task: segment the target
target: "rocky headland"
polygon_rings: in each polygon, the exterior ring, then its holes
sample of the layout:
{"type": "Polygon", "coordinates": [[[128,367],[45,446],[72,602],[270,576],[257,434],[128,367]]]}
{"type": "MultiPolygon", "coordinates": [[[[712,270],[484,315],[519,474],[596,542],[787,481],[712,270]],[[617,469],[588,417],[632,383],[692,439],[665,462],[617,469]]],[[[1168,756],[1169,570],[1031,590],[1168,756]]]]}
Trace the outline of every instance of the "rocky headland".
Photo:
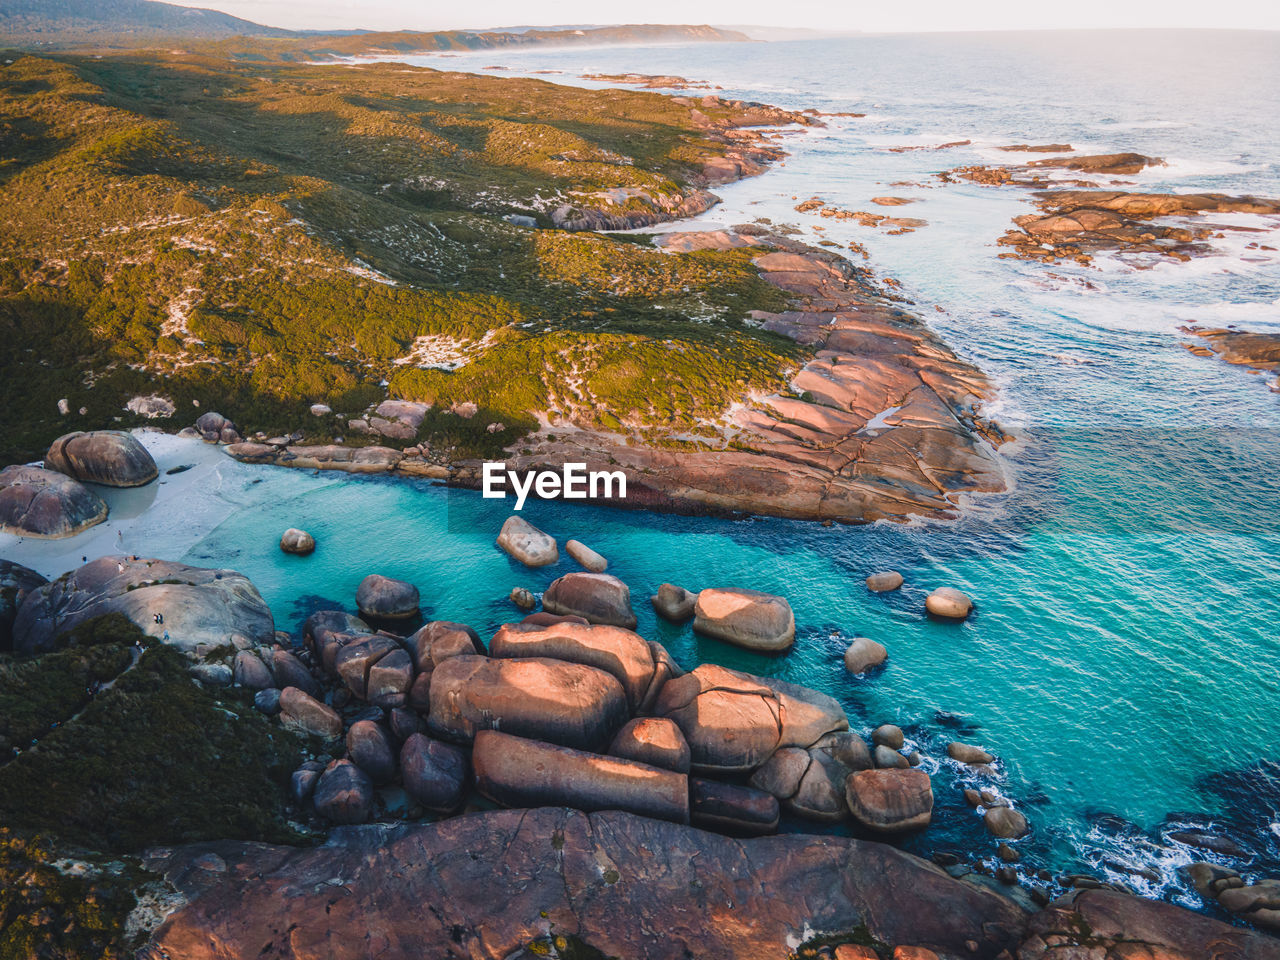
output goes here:
{"type": "MultiPolygon", "coordinates": [[[[1274,373],[1280,369],[1280,334],[1243,331],[1235,328],[1221,328],[1207,329],[1188,327],[1183,330],[1207,342],[1203,344],[1188,344],[1188,349],[1197,355],[1218,357],[1228,363],[1248,367],[1255,373],[1274,373]]],[[[1272,390],[1280,393],[1280,379],[1272,383],[1272,390]]]]}

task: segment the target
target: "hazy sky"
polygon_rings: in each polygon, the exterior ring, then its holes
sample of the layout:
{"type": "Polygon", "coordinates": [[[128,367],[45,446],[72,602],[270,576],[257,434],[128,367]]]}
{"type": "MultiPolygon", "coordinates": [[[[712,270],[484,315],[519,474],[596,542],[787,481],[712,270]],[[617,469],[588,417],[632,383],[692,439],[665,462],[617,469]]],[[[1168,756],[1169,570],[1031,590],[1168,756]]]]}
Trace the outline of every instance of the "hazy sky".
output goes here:
{"type": "Polygon", "coordinates": [[[673,23],[753,24],[848,30],[895,31],[990,29],[1035,29],[1063,27],[1195,27],[1280,29],[1280,3],[1275,0],[1080,0],[1055,5],[1038,0],[986,0],[965,4],[950,0],[674,0],[469,0],[460,4],[408,0],[183,0],[183,5],[213,8],[261,23],[297,29],[332,29],[351,28],[424,30],[538,24],[673,23]]]}

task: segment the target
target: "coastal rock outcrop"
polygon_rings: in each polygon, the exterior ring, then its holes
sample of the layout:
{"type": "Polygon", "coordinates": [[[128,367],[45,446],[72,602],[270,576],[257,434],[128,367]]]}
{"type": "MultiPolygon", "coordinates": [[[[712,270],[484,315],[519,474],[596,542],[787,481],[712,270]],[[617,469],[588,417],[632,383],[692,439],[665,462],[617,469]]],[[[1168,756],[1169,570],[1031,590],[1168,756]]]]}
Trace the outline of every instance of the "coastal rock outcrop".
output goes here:
{"type": "Polygon", "coordinates": [[[187,892],[194,898],[155,933],[144,959],[214,960],[226,956],[256,956],[287,929],[289,952],[345,960],[368,956],[369,917],[377,915],[382,960],[408,960],[442,955],[442,943],[461,956],[500,958],[551,950],[553,933],[606,956],[677,960],[693,957],[786,957],[813,931],[863,931],[883,943],[923,946],[941,955],[987,960],[1016,949],[1026,917],[1021,909],[993,891],[950,878],[943,870],[890,846],[848,838],[790,835],[738,841],[669,822],[617,812],[592,813],[548,808],[489,812],[391,830],[376,825],[336,831],[324,846],[299,848],[226,843],[169,851],[153,866],[172,877],[191,876],[196,857],[215,851],[230,866],[223,878],[187,892]],[[343,895],[335,897],[328,878],[344,877],[343,895]],[[664,918],[662,923],[636,923],[640,917],[664,918]]]}
{"type": "Polygon", "coordinates": [[[780,816],[780,807],[776,798],[764,791],[750,787],[710,780],[691,778],[689,782],[690,819],[693,825],[737,836],[757,836],[771,834],[777,829],[780,816]]]}
{"type": "Polygon", "coordinates": [[[610,574],[574,572],[565,575],[552,582],[543,595],[543,609],[554,614],[582,617],[592,623],[617,626],[630,629],[637,625],[637,619],[631,604],[629,586],[610,574]]]}
{"type": "Polygon", "coordinates": [[[529,808],[563,805],[582,811],[619,810],[678,823],[689,823],[689,783],[687,775],[626,759],[601,755],[514,736],[491,729],[476,734],[472,757],[477,789],[486,797],[505,806],[529,808]]]}
{"type": "Polygon", "coordinates": [[[92,431],[66,434],[53,442],[45,456],[45,468],[57,471],[82,482],[90,482],[113,487],[132,487],[145,485],[158,477],[158,468],[150,453],[133,435],[122,431],[92,431]]]}
{"type": "Polygon", "coordinates": [[[20,652],[31,653],[54,649],[60,636],[81,623],[107,613],[121,613],[149,635],[161,639],[197,660],[239,642],[241,646],[270,646],[275,640],[275,625],[269,608],[256,588],[244,575],[232,570],[205,569],[157,559],[105,556],[90,562],[51,583],[30,592],[19,609],[14,624],[14,646],[20,652]]]}
{"type": "Polygon", "coordinates": [[[513,515],[504,522],[497,540],[497,545],[515,559],[530,567],[544,566],[557,562],[559,558],[558,548],[554,539],[519,516],[513,515]]]}
{"type": "Polygon", "coordinates": [[[61,473],[36,467],[15,465],[0,470],[0,532],[45,539],[58,539],[72,536],[105,520],[108,514],[107,505],[99,496],[77,481],[61,473]]]}
{"type": "Polygon", "coordinates": [[[788,649],[795,640],[795,620],[790,605],[784,598],[752,590],[725,588],[711,588],[700,591],[695,605],[693,630],[753,650],[776,651],[788,649]]]}
{"type": "Polygon", "coordinates": [[[26,567],[8,560],[0,559],[0,651],[11,650],[13,643],[12,628],[18,609],[25,600],[28,594],[48,583],[47,579],[37,572],[26,567]]]}
{"type": "Polygon", "coordinates": [[[419,613],[420,597],[417,587],[405,581],[371,573],[361,581],[356,594],[357,607],[363,616],[383,620],[402,620],[414,618],[419,613]]]}
{"type": "Polygon", "coordinates": [[[929,776],[919,769],[889,768],[858,771],[851,774],[846,781],[846,799],[853,818],[864,827],[878,832],[897,833],[919,829],[928,825],[931,819],[934,800],[929,776]]]}
{"type": "Polygon", "coordinates": [[[499,729],[519,736],[582,749],[604,749],[628,717],[626,694],[621,684],[608,672],[590,666],[545,658],[513,659],[460,656],[448,659],[434,669],[430,683],[430,710],[427,724],[434,735],[453,742],[470,743],[480,730],[499,729]]]}

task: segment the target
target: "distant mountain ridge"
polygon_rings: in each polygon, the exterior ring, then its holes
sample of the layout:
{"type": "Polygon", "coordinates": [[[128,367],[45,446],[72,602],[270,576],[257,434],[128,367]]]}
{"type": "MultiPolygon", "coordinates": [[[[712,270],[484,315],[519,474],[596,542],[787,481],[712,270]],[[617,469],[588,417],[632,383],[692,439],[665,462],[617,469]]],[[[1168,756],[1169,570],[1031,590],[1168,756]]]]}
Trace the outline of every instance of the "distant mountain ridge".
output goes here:
{"type": "MultiPolygon", "coordinates": [[[[0,46],[62,48],[88,45],[129,46],[164,41],[202,41],[219,43],[238,38],[255,41],[271,41],[266,50],[284,59],[320,56],[356,56],[365,54],[501,48],[537,44],[565,44],[712,41],[742,42],[750,39],[741,32],[703,25],[672,25],[640,24],[581,27],[525,27],[505,30],[393,31],[299,31],[267,26],[213,10],[180,6],[151,0],[0,0],[0,46]]],[[[251,45],[244,53],[259,54],[265,51],[251,45]]]]}

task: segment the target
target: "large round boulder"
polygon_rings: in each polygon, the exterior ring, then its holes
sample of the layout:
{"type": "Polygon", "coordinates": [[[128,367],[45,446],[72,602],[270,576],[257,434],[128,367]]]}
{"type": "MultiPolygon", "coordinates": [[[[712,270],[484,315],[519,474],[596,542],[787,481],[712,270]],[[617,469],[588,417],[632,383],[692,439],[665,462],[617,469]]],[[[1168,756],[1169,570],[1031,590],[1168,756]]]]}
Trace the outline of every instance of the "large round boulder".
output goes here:
{"type": "Polygon", "coordinates": [[[543,625],[534,623],[507,624],[501,627],[490,642],[490,655],[496,658],[520,658],[543,657],[591,666],[609,673],[622,685],[627,697],[629,711],[634,713],[641,704],[655,674],[654,656],[648,642],[630,630],[615,626],[586,624],[564,620],[543,625]]]}
{"type": "Polygon", "coordinates": [[[356,600],[358,609],[363,616],[381,620],[398,620],[411,619],[419,614],[420,598],[418,589],[411,583],[371,573],[362,580],[357,590],[356,600]]]}
{"type": "Polygon", "coordinates": [[[367,719],[355,721],[347,731],[345,742],[349,759],[366,774],[374,785],[379,786],[389,783],[395,777],[397,752],[389,730],[383,724],[367,719]]]}
{"type": "Polygon", "coordinates": [[[619,810],[686,824],[689,820],[689,781],[686,775],[630,761],[522,738],[493,730],[477,733],[472,758],[478,792],[499,804],[514,807],[568,806],[582,811],[619,810]]]}
{"type": "Polygon", "coordinates": [[[780,651],[788,649],[795,640],[795,620],[790,605],[784,598],[751,590],[724,588],[710,588],[700,591],[695,606],[694,631],[746,648],[763,651],[780,651]]]}
{"type": "Polygon", "coordinates": [[[845,787],[847,804],[854,819],[864,827],[878,832],[895,833],[919,829],[927,826],[931,819],[933,800],[930,777],[921,770],[891,768],[857,771],[848,776],[845,787]]]}
{"type": "Polygon", "coordinates": [[[694,610],[698,595],[671,583],[662,583],[655,594],[650,597],[651,604],[658,615],[672,623],[682,623],[694,616],[694,610]]]}
{"type": "Polygon", "coordinates": [[[668,718],[644,717],[631,720],[618,732],[607,752],[611,755],[682,773],[688,773],[690,766],[690,750],[683,734],[675,723],[668,718]]]}
{"type": "Polygon", "coordinates": [[[82,482],[91,482],[114,487],[136,487],[150,482],[158,477],[158,468],[150,453],[133,435],[122,431],[72,432],[55,440],[45,456],[45,466],[82,482]]]}
{"type": "Polygon", "coordinates": [[[555,539],[518,516],[512,515],[504,523],[496,542],[499,547],[515,559],[529,567],[537,567],[549,565],[558,561],[559,554],[555,539]]]}
{"type": "Polygon", "coordinates": [[[37,572],[19,564],[0,559],[0,651],[12,649],[12,628],[18,609],[24,601],[29,593],[44,585],[49,581],[37,572]]]}
{"type": "Polygon", "coordinates": [[[58,472],[30,466],[10,466],[0,471],[0,532],[44,539],[59,539],[72,536],[105,520],[109,509],[101,498],[78,481],[58,472]]]}
{"type": "Polygon", "coordinates": [[[316,813],[336,824],[358,824],[367,821],[372,812],[374,799],[373,785],[365,773],[349,760],[336,760],[328,765],[316,784],[312,798],[316,813]]]}
{"type": "Polygon", "coordinates": [[[627,585],[612,575],[601,573],[572,572],[552,582],[543,596],[543,610],[559,615],[579,616],[594,624],[603,624],[633,629],[637,624],[637,619],[631,605],[630,591],[627,585]]]}
{"type": "Polygon", "coordinates": [[[413,733],[405,741],[400,753],[403,786],[408,796],[433,813],[449,813],[461,806],[468,777],[470,765],[466,751],[457,746],[433,739],[421,733],[413,733]]]}
{"type": "Polygon", "coordinates": [[[874,640],[864,637],[856,637],[851,642],[844,655],[844,664],[847,671],[851,674],[857,675],[862,674],[886,662],[888,657],[888,652],[884,645],[874,640]]]}
{"type": "Polygon", "coordinates": [[[990,806],[984,813],[984,824],[989,833],[996,837],[1006,839],[1016,839],[1022,837],[1028,832],[1029,827],[1026,817],[1021,813],[1010,806],[990,806]]]}
{"type": "Polygon", "coordinates": [[[940,587],[930,593],[926,599],[926,612],[933,618],[946,621],[960,621],[966,619],[972,611],[973,603],[967,595],[956,589],[948,587],[940,587]]]}
{"type": "Polygon", "coordinates": [[[163,560],[106,555],[30,593],[18,611],[13,630],[15,650],[28,654],[54,649],[60,637],[80,623],[108,613],[121,613],[151,637],[159,638],[197,660],[225,647],[271,646],[275,639],[275,627],[271,612],[259,592],[247,578],[236,571],[200,568],[163,560]]]}
{"type": "Polygon", "coordinates": [[[451,657],[436,667],[430,680],[428,726],[434,735],[455,742],[470,743],[480,730],[499,729],[519,736],[584,749],[604,749],[628,717],[627,700],[623,687],[612,675],[595,667],[546,658],[500,659],[475,656],[451,657]]]}

